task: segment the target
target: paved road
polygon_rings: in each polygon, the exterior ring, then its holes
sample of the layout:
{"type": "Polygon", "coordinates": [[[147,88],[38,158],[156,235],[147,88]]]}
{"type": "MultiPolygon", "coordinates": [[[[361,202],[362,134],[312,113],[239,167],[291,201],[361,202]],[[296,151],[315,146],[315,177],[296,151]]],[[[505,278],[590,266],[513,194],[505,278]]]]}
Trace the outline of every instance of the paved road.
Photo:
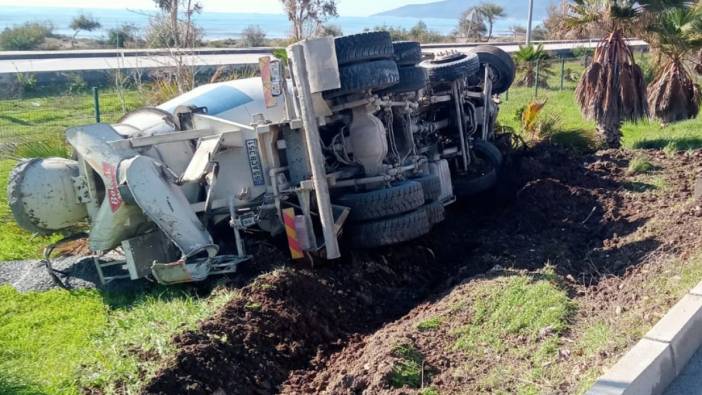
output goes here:
{"type": "Polygon", "coordinates": [[[663,395],[702,395],[702,348],[692,358],[683,371],[676,379],[666,391],[663,395]]]}
{"type": "MultiPolygon", "coordinates": [[[[115,56],[115,51],[107,51],[77,51],[73,53],[55,52],[54,58],[50,52],[44,52],[32,59],[27,58],[33,56],[25,52],[21,53],[3,53],[0,57],[0,73],[28,73],[91,70],[111,70],[123,68],[159,68],[175,64],[172,56],[144,54],[144,51],[126,51],[124,56],[115,56]]],[[[259,56],[264,56],[266,52],[260,50],[255,53],[249,53],[240,50],[235,53],[229,53],[225,50],[209,49],[200,54],[184,56],[184,64],[195,65],[238,65],[257,64],[259,56]]],[[[578,47],[594,47],[597,43],[579,42],[577,43],[548,43],[544,45],[545,50],[554,52],[567,50],[578,47]]],[[[424,52],[439,52],[449,50],[465,51],[471,47],[465,45],[445,44],[425,45],[424,52]]],[[[520,46],[513,44],[497,45],[510,53],[518,51],[520,46]]],[[[635,40],[630,43],[635,46],[645,46],[646,42],[635,40]]]]}

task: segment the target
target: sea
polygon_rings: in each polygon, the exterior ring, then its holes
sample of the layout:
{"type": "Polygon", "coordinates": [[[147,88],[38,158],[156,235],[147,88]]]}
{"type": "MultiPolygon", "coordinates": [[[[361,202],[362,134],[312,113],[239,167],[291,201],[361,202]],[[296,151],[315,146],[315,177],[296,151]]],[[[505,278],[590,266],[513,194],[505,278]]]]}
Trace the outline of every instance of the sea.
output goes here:
{"type": "MultiPolygon", "coordinates": [[[[81,13],[86,13],[96,18],[102,25],[102,29],[94,32],[81,32],[79,37],[99,38],[105,35],[107,30],[128,23],[143,31],[156,11],[152,10],[108,9],[86,9],[63,7],[29,7],[3,6],[0,10],[0,30],[30,21],[47,21],[52,23],[56,34],[72,35],[73,31],[68,27],[72,18],[81,13]]],[[[204,31],[205,40],[215,40],[240,37],[242,30],[251,25],[259,25],[266,33],[268,38],[284,38],[290,36],[290,24],[284,14],[260,14],[208,12],[206,7],[202,14],[196,16],[195,21],[204,31]]],[[[455,30],[459,19],[417,18],[374,16],[363,17],[357,16],[342,16],[330,19],[328,23],[341,27],[343,34],[353,34],[379,26],[399,27],[409,29],[421,20],[432,30],[445,35],[455,30]]],[[[507,18],[498,21],[495,27],[496,35],[508,33],[510,26],[517,25],[525,26],[528,21],[511,18],[507,18]]]]}

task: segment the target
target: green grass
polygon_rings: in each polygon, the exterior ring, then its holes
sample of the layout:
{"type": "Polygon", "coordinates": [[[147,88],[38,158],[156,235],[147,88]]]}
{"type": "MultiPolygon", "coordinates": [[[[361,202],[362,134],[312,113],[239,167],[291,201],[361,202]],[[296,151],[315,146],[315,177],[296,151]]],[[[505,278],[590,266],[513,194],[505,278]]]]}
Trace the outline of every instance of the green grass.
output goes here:
{"type": "Polygon", "coordinates": [[[655,166],[651,163],[647,157],[643,156],[635,156],[630,162],[627,170],[627,174],[631,176],[632,175],[636,175],[648,173],[655,169],[655,166]]]}
{"type": "MultiPolygon", "coordinates": [[[[575,99],[574,92],[577,82],[566,82],[563,92],[559,90],[560,80],[560,65],[553,67],[556,74],[548,79],[550,89],[540,89],[538,99],[542,100],[546,99],[547,103],[543,111],[543,116],[554,116],[559,119],[561,131],[553,136],[554,142],[581,148],[587,148],[593,141],[595,126],[594,122],[583,119],[575,99]]],[[[663,127],[654,120],[646,120],[635,123],[625,123],[622,128],[624,146],[631,149],[664,148],[669,152],[680,151],[702,148],[702,116],[695,119],[677,123],[663,127]]],[[[520,121],[515,115],[522,108],[535,98],[534,88],[514,87],[509,91],[508,97],[503,95],[498,119],[500,124],[516,131],[520,131],[520,121]]],[[[579,74],[584,68],[576,62],[568,62],[566,66],[579,74]]]]}
{"type": "Polygon", "coordinates": [[[558,334],[567,327],[569,317],[574,310],[574,306],[564,291],[547,279],[534,279],[523,276],[501,279],[497,288],[494,284],[479,290],[473,306],[472,320],[456,332],[457,338],[454,345],[456,349],[468,351],[487,346],[499,351],[503,351],[507,344],[505,340],[517,336],[524,336],[531,339],[537,338],[542,331],[552,334],[558,334]]]}
{"type": "Polygon", "coordinates": [[[440,328],[444,320],[440,317],[433,317],[419,323],[416,328],[420,331],[431,331],[436,330],[440,328]]]}
{"type": "Polygon", "coordinates": [[[413,346],[409,344],[400,344],[395,346],[392,353],[397,359],[389,377],[389,383],[395,388],[401,388],[405,387],[416,388],[421,388],[422,384],[422,377],[424,356],[413,346]]]}
{"type": "MultiPolygon", "coordinates": [[[[70,127],[95,123],[95,114],[92,93],[87,93],[65,96],[55,96],[5,100],[0,100],[0,145],[15,142],[18,137],[25,138],[30,135],[33,139],[53,138],[62,136],[66,129],[70,127]]],[[[119,95],[112,91],[106,91],[100,94],[100,106],[103,122],[115,122],[126,112],[134,110],[144,105],[144,95],[135,90],[125,91],[124,100],[124,107],[119,95]]]]}
{"type": "Polygon", "coordinates": [[[155,291],[147,294],[117,295],[103,294],[96,290],[68,291],[56,290],[39,293],[20,293],[8,286],[0,286],[0,361],[0,393],[35,394],[79,394],[82,388],[90,388],[105,393],[136,393],[143,381],[152,375],[166,358],[175,352],[170,340],[174,334],[195,326],[198,321],[208,316],[233,296],[232,292],[221,292],[207,299],[200,299],[176,288],[155,291]]]}

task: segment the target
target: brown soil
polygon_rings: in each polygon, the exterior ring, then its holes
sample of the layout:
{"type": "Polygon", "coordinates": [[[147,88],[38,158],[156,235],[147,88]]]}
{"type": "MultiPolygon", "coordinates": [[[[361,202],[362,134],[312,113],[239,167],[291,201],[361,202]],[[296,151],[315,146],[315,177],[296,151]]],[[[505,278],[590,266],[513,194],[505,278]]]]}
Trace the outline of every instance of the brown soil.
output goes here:
{"type": "MultiPolygon", "coordinates": [[[[347,260],[312,269],[289,266],[258,277],[254,282],[242,287],[240,296],[195,331],[180,335],[174,340],[181,352],[146,388],[147,393],[231,394],[270,393],[406,393],[412,391],[391,389],[387,378],[393,362],[392,348],[400,341],[410,340],[424,355],[427,369],[435,372],[427,382],[446,394],[470,388],[471,377],[459,376],[451,368],[462,357],[447,350],[448,337],[418,333],[416,324],[449,306],[466,292],[475,275],[496,268],[537,269],[549,264],[569,282],[573,294],[594,295],[590,290],[602,291],[603,297],[588,296],[594,306],[610,299],[636,294],[635,285],[611,287],[616,278],[619,284],[646,264],[670,256],[688,256],[697,250],[702,235],[702,208],[691,200],[694,179],[702,164],[702,153],[682,154],[670,159],[658,151],[648,153],[667,185],[664,192],[650,189],[648,176],[631,177],[625,173],[632,154],[618,151],[606,151],[584,157],[554,147],[537,147],[519,156],[511,167],[509,184],[518,191],[515,202],[502,206],[494,198],[457,205],[448,212],[448,220],[436,228],[432,235],[408,245],[372,252],[346,252],[347,260]]],[[[554,392],[569,392],[577,379],[563,384],[554,392]]]]}

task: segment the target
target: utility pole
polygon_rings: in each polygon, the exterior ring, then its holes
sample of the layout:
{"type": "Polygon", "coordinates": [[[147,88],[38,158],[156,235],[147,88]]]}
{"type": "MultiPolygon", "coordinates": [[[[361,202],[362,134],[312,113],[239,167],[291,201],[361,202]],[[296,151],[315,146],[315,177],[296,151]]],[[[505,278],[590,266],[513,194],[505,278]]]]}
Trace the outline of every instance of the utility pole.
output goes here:
{"type": "Polygon", "coordinates": [[[531,44],[532,33],[533,13],[533,0],[529,0],[528,20],[527,31],[526,40],[526,44],[529,45],[531,44]]]}

